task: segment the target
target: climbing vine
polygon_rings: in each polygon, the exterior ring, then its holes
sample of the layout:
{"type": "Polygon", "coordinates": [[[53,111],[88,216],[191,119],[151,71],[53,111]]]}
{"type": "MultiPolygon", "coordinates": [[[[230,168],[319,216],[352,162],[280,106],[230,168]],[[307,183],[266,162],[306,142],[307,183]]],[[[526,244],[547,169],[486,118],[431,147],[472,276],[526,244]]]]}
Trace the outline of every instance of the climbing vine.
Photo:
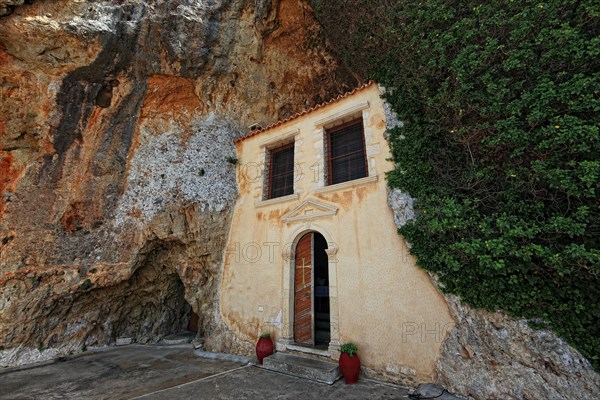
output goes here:
{"type": "Polygon", "coordinates": [[[331,46],[350,67],[365,78],[373,78],[387,88],[386,99],[406,125],[391,132],[390,140],[396,167],[388,176],[389,185],[410,193],[416,200],[418,219],[399,230],[410,243],[420,266],[438,275],[445,291],[456,294],[473,306],[490,310],[502,309],[515,316],[528,318],[534,326],[550,328],[581,351],[597,369],[600,365],[600,143],[600,3],[586,0],[542,1],[461,1],[441,0],[405,1],[330,0],[312,2],[331,46]]]}

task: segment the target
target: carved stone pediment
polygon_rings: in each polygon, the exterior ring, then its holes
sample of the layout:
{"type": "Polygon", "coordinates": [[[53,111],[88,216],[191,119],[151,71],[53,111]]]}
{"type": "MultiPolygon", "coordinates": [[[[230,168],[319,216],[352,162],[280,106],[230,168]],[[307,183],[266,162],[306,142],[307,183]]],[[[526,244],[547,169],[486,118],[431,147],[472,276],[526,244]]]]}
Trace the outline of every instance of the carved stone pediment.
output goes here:
{"type": "Polygon", "coordinates": [[[339,208],[333,205],[318,201],[313,199],[310,199],[303,202],[289,212],[282,216],[282,222],[288,222],[313,219],[315,218],[337,214],[338,209],[339,208]]]}

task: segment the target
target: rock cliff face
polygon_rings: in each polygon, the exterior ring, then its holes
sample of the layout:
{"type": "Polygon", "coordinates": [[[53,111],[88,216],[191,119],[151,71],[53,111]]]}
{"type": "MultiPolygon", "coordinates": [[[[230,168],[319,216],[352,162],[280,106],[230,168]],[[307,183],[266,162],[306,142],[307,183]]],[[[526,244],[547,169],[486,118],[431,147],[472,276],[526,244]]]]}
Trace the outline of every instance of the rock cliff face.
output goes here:
{"type": "MultiPolygon", "coordinates": [[[[317,26],[303,0],[201,0],[47,1],[0,0],[0,289],[0,366],[19,365],[114,342],[120,336],[134,337],[138,342],[155,341],[192,323],[210,350],[248,352],[252,346],[229,332],[219,318],[218,293],[222,255],[230,223],[230,212],[236,195],[233,139],[252,123],[267,124],[353,88],[357,82],[324,51],[317,26]]],[[[445,341],[437,369],[439,382],[458,393],[480,399],[579,399],[599,397],[600,380],[585,359],[553,334],[533,329],[504,315],[472,310],[450,296],[446,297],[457,324],[445,341]]],[[[390,191],[390,205],[396,212],[396,223],[402,224],[414,217],[410,195],[390,191]]]]}
{"type": "Polygon", "coordinates": [[[291,0],[63,1],[4,1],[0,3],[0,107],[0,365],[18,365],[113,342],[120,336],[134,337],[139,341],[153,341],[188,326],[192,309],[199,317],[196,327],[210,349],[247,352],[249,346],[228,333],[218,317],[219,270],[229,226],[230,211],[236,195],[233,139],[251,123],[267,124],[354,87],[356,82],[329,56],[315,36],[317,28],[305,3],[291,0]]]}
{"type": "Polygon", "coordinates": [[[600,377],[583,356],[553,333],[545,330],[535,330],[529,327],[527,321],[511,318],[501,312],[491,313],[479,310],[474,310],[463,304],[454,296],[446,296],[452,314],[456,321],[456,325],[443,345],[442,354],[436,366],[439,383],[443,384],[453,392],[479,399],[591,399],[600,397],[600,377]]]}

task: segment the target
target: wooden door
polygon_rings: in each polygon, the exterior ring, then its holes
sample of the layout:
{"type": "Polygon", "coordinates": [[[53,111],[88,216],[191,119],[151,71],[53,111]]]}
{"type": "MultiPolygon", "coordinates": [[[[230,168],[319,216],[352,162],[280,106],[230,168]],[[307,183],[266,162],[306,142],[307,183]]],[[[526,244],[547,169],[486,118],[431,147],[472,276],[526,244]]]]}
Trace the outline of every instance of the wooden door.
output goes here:
{"type": "Polygon", "coordinates": [[[313,238],[313,234],[309,233],[302,237],[297,245],[295,255],[295,285],[294,308],[294,340],[298,343],[313,344],[313,319],[312,288],[313,238]]]}

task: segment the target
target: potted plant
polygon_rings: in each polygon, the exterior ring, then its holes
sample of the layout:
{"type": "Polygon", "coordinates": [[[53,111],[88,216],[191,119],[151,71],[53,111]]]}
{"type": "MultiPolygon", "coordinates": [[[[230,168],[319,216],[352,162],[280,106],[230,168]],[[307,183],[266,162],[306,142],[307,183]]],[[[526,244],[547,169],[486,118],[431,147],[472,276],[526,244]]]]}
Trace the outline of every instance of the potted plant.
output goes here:
{"type": "Polygon", "coordinates": [[[356,345],[352,343],[346,343],[341,345],[340,350],[341,353],[339,361],[339,366],[343,377],[344,377],[346,384],[353,384],[357,382],[360,373],[361,367],[360,359],[356,353],[358,349],[356,345]]]}
{"type": "Polygon", "coordinates": [[[269,355],[273,354],[274,346],[269,333],[262,333],[257,343],[256,348],[256,353],[258,361],[261,366],[263,363],[263,359],[269,355]]]}

